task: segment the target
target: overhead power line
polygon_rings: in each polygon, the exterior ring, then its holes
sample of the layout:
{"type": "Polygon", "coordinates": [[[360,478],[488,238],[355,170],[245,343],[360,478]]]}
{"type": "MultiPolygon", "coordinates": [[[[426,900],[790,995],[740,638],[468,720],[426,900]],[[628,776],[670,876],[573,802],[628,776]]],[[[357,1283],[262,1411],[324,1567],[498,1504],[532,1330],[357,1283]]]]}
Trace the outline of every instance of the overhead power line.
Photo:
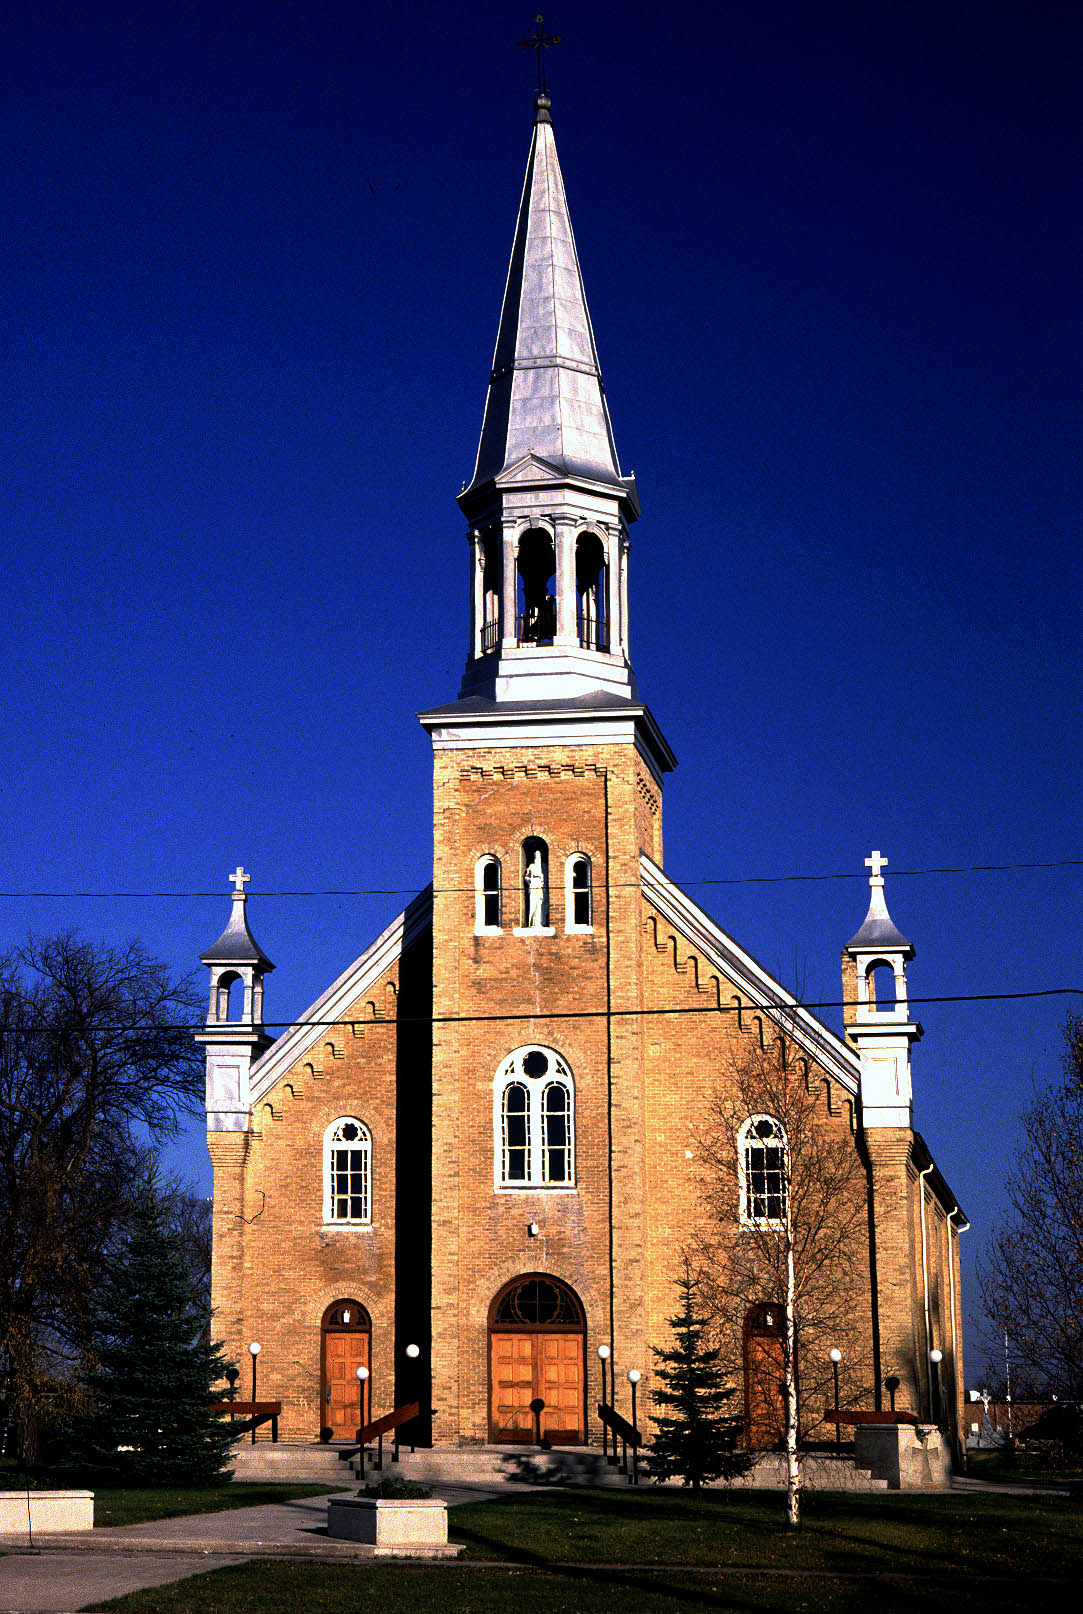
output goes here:
{"type": "MultiPolygon", "coordinates": [[[[229,894],[219,888],[211,890],[156,890],[0,891],[0,899],[23,900],[48,900],[117,899],[136,900],[221,898],[229,894]]],[[[679,887],[720,887],[795,882],[867,881],[867,874],[855,871],[835,873],[794,873],[762,876],[670,878],[679,887]]],[[[1044,860],[1000,864],[935,866],[892,870],[892,878],[975,873],[993,873],[1077,867],[1083,867],[1083,859],[1044,860]]],[[[394,888],[346,888],[274,889],[251,893],[258,898],[308,898],[331,897],[414,896],[423,887],[409,886],[394,888]]],[[[435,894],[473,894],[475,887],[436,888],[435,894]]],[[[627,888],[641,883],[609,881],[610,889],[627,888]]]]}
{"type": "MultiPolygon", "coordinates": [[[[842,1009],[859,1006],[857,1000],[824,1000],[813,1002],[774,1002],[762,1005],[748,1000],[735,1004],[688,1005],[622,1009],[526,1010],[514,1012],[465,1015],[398,1015],[369,1018],[303,1019],[292,1021],[265,1021],[260,1024],[273,1030],[353,1028],[360,1025],[453,1024],[550,1020],[622,1019],[688,1015],[751,1014],[774,1011],[784,1015],[823,1009],[842,1009]]],[[[1063,996],[1083,996],[1083,987],[1062,987],[1014,991],[908,997],[908,1008],[918,1005],[1027,1000],[1063,996]]],[[[93,1026],[92,1030],[163,1032],[204,1030],[205,1024],[140,1022],[131,1025],[93,1026]]],[[[23,1024],[0,1026],[0,1032],[11,1034],[54,1032],[67,1034],[79,1027],[23,1024]]],[[[244,1022],[222,1021],[214,1024],[244,1030],[244,1022]]]]}

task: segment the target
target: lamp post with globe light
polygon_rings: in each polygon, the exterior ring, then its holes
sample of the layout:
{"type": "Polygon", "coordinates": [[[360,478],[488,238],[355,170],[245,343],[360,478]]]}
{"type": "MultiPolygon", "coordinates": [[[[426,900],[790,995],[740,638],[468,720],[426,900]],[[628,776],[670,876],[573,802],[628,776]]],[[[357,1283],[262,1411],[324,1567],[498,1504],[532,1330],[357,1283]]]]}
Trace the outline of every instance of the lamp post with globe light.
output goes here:
{"type": "MultiPolygon", "coordinates": [[[[259,1342],[254,1341],[249,1344],[248,1349],[251,1359],[251,1372],[253,1412],[253,1419],[256,1415],[255,1407],[257,1388],[257,1363],[262,1347],[259,1342]]],[[[254,1422],[251,1433],[251,1443],[256,1444],[256,1430],[254,1422]]]]}
{"type": "MultiPolygon", "coordinates": [[[[610,1347],[604,1343],[597,1347],[597,1354],[601,1365],[602,1387],[601,1401],[603,1409],[607,1407],[607,1385],[606,1368],[611,1354],[610,1347]]],[[[603,1434],[603,1454],[606,1462],[609,1463],[609,1442],[608,1425],[603,1416],[602,1422],[603,1434]]]]}
{"type": "Polygon", "coordinates": [[[627,1378],[631,1388],[631,1423],[637,1437],[632,1446],[632,1462],[631,1481],[632,1485],[638,1485],[638,1437],[637,1414],[637,1388],[641,1378],[640,1370],[633,1368],[628,1370],[627,1378]]]}
{"type": "Polygon", "coordinates": [[[929,1352],[930,1370],[930,1383],[931,1419],[933,1423],[939,1424],[941,1415],[940,1371],[940,1364],[943,1359],[943,1353],[938,1349],[934,1349],[929,1352]]]}
{"type": "Polygon", "coordinates": [[[829,1358],[832,1364],[833,1378],[835,1426],[836,1433],[835,1437],[836,1445],[841,1444],[841,1426],[839,1420],[839,1364],[842,1358],[842,1353],[836,1346],[829,1351],[829,1358]]]}

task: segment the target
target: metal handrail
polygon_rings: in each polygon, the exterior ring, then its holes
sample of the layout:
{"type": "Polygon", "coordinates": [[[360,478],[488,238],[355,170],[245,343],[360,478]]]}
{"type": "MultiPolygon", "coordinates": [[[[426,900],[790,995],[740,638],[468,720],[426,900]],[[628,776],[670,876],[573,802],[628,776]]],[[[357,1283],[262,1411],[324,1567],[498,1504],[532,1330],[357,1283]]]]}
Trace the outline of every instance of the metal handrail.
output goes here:
{"type": "Polygon", "coordinates": [[[605,1403],[599,1402],[597,1406],[597,1412],[602,1423],[612,1431],[614,1436],[614,1455],[611,1461],[614,1467],[619,1465],[632,1485],[638,1485],[638,1457],[639,1449],[643,1443],[643,1436],[637,1427],[625,1420],[616,1410],[605,1403]],[[616,1439],[622,1442],[622,1457],[618,1460],[616,1456],[616,1439]],[[628,1447],[632,1449],[632,1461],[630,1470],[628,1462],[628,1447]]]}

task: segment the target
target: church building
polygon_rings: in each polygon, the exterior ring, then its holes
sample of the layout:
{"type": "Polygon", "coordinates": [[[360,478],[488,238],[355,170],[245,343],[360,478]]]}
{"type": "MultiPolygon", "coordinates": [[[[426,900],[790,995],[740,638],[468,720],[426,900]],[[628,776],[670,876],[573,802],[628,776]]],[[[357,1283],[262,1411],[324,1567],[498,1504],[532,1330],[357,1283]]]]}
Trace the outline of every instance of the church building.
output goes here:
{"type": "MultiPolygon", "coordinates": [[[[471,551],[470,588],[461,613],[469,650],[458,698],[419,715],[434,750],[433,881],[277,1041],[263,1031],[265,981],[273,967],[250,931],[244,869],[237,870],[228,926],[201,958],[210,972],[205,1110],[214,1178],[213,1300],[216,1333],[237,1363],[259,1342],[259,1394],[281,1401],[285,1439],[352,1441],[361,1422],[418,1400],[420,1444],[600,1444],[601,1346],[621,1413],[629,1417],[629,1369],[651,1384],[652,1346],[668,1346],[682,1251],[695,1247],[707,1216],[698,1132],[706,1105],[753,1049],[780,1046],[796,1081],[818,1096],[817,1122],[858,1161],[860,1248],[845,1277],[848,1338],[816,1343],[840,1348],[845,1405],[908,1410],[958,1426],[963,1382],[958,1236],[966,1221],[912,1122],[911,1049],[923,1033],[908,1011],[906,970],[914,950],[887,914],[882,856],[872,853],[868,915],[842,951],[845,1034],[830,1031],[663,872],[662,787],[676,760],[636,685],[629,646],[629,530],[641,513],[635,482],[620,469],[555,146],[548,96],[539,93],[474,475],[459,497],[471,551]]],[[[787,1137],[777,1116],[749,1113],[733,1131],[734,1180],[722,1246],[783,1218],[787,1137]]],[[[756,1363],[778,1363],[780,1295],[761,1294],[728,1320],[740,1345],[733,1367],[751,1446],[777,1443],[778,1415],[755,1382],[756,1363]]],[[[802,1392],[802,1430],[829,1441],[822,1388],[802,1392]]],[[[818,1386],[823,1375],[798,1359],[799,1382],[818,1386]]]]}

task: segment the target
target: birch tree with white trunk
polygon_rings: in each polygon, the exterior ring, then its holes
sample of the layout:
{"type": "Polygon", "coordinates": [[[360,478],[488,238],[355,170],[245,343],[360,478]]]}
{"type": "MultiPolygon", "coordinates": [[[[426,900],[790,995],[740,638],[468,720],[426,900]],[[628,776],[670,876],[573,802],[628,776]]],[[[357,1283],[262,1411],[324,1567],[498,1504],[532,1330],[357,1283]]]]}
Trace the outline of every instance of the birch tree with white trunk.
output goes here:
{"type": "Polygon", "coordinates": [[[788,1524],[799,1527],[804,1476],[802,1446],[811,1436],[837,1438],[825,1416],[833,1401],[832,1347],[843,1351],[842,1406],[862,1399],[872,1386],[871,1330],[861,1322],[868,1303],[867,1178],[855,1135],[850,1097],[805,1058],[786,1032],[756,1019],[709,1098],[694,1148],[700,1164],[704,1223],[693,1254],[703,1297],[709,1301],[718,1337],[727,1342],[734,1375],[745,1374],[751,1425],[757,1396],[767,1405],[775,1394],[781,1403],[780,1443],[785,1455],[788,1524]],[[754,1374],[749,1320],[758,1315],[768,1335],[754,1374]]]}

